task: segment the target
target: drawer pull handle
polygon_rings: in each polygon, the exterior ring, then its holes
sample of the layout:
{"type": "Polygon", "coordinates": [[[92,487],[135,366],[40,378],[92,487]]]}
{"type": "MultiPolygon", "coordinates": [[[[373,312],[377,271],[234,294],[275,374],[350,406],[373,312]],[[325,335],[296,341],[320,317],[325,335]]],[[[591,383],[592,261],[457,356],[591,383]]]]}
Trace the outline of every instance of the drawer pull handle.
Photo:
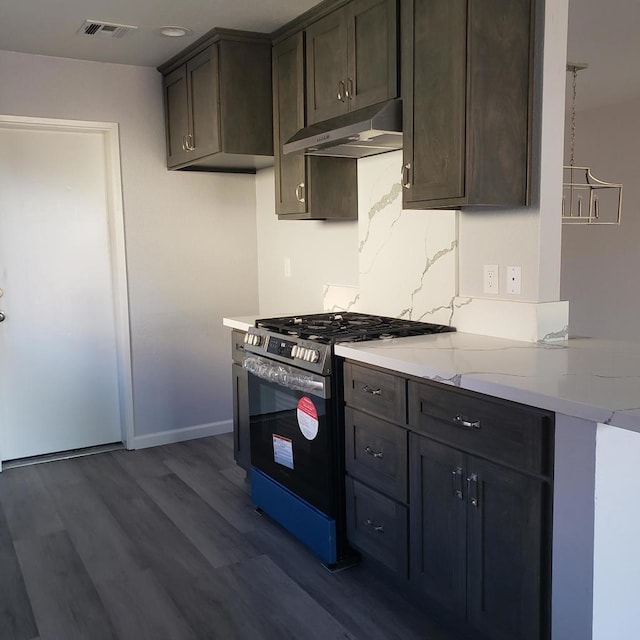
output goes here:
{"type": "Polygon", "coordinates": [[[371,519],[367,519],[366,521],[365,519],[365,524],[370,527],[375,531],[379,533],[384,533],[384,526],[382,525],[376,525],[371,519]]]}
{"type": "Polygon", "coordinates": [[[466,428],[481,429],[481,424],[479,420],[472,421],[467,419],[460,415],[458,415],[453,418],[453,422],[458,425],[466,428]]]}
{"type": "Polygon", "coordinates": [[[370,446],[363,447],[365,452],[374,458],[379,459],[383,459],[384,455],[383,451],[377,452],[373,450],[370,446]]]}
{"type": "Polygon", "coordinates": [[[379,388],[375,389],[367,385],[364,385],[363,390],[365,392],[375,396],[381,396],[383,391],[379,388]]]}

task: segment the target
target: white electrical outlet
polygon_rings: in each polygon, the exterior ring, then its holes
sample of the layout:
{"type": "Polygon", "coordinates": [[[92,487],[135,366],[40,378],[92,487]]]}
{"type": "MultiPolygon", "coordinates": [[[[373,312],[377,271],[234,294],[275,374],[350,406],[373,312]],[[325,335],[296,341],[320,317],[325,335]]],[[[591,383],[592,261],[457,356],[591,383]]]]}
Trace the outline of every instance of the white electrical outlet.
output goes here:
{"type": "Polygon", "coordinates": [[[289,257],[285,257],[284,260],[284,277],[286,278],[290,278],[291,276],[291,260],[289,257]]]}
{"type": "Polygon", "coordinates": [[[494,295],[499,293],[499,265],[484,265],[484,293],[489,294],[494,294],[494,295]]]}
{"type": "Polygon", "coordinates": [[[521,266],[507,266],[507,293],[513,295],[520,295],[522,287],[521,274],[521,266]]]}

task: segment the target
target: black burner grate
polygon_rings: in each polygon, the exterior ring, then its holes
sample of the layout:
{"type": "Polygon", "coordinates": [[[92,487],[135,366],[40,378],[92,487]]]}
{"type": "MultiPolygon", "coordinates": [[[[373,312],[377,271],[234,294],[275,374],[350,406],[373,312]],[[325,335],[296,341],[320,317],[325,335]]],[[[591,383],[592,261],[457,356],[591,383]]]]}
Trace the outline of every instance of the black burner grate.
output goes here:
{"type": "Polygon", "coordinates": [[[388,317],[351,312],[331,313],[313,314],[264,319],[258,319],[255,326],[274,332],[329,344],[342,341],[360,341],[384,338],[412,336],[455,331],[453,327],[442,325],[388,317]]]}

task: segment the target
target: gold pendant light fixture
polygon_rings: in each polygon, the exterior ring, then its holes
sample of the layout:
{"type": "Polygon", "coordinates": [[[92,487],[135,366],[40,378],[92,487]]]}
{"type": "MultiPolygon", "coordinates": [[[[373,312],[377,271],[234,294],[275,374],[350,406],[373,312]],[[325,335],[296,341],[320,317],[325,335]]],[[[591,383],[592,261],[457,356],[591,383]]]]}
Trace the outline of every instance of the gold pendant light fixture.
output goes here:
{"type": "Polygon", "coordinates": [[[623,184],[605,182],[598,179],[593,176],[589,167],[575,165],[576,99],[577,75],[579,71],[589,68],[587,64],[577,63],[567,63],[567,72],[572,73],[572,95],[570,141],[570,165],[563,168],[562,223],[567,224],[618,225],[621,221],[623,184]]]}

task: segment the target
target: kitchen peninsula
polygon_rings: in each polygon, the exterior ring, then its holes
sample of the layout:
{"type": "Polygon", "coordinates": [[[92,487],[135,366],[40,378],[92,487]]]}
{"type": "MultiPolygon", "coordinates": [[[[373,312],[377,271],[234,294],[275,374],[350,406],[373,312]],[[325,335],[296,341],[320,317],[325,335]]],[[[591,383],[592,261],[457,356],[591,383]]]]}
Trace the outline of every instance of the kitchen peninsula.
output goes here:
{"type": "Polygon", "coordinates": [[[639,567],[635,536],[640,517],[636,499],[640,485],[634,470],[640,455],[640,345],[584,338],[543,344],[522,342],[458,332],[429,336],[336,346],[336,353],[346,359],[500,398],[555,412],[555,436],[552,565],[552,640],[584,638],[602,639],[627,635],[640,636],[639,622],[634,612],[638,591],[636,579],[639,567]]]}
{"type": "MultiPolygon", "coordinates": [[[[640,517],[635,498],[640,490],[640,482],[633,470],[640,456],[640,345],[582,338],[550,343],[530,343],[458,332],[424,337],[413,337],[336,345],[336,354],[350,361],[373,366],[415,378],[420,378],[553,412],[555,416],[552,575],[552,640],[615,638],[616,631],[640,635],[639,623],[633,613],[637,592],[636,578],[639,568],[634,539],[640,517]]],[[[225,319],[225,325],[244,331],[253,324],[253,318],[225,319]]]]}

